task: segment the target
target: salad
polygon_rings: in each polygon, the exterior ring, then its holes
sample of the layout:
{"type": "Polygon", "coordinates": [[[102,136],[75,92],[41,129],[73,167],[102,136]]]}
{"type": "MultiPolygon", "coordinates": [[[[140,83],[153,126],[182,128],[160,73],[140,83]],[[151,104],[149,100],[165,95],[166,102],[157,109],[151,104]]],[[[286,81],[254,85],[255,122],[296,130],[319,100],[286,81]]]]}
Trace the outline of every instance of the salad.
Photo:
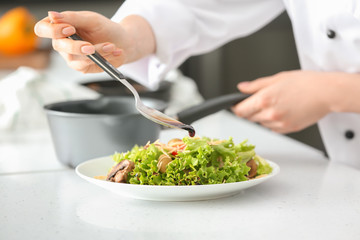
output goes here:
{"type": "Polygon", "coordinates": [[[234,143],[232,138],[225,140],[211,139],[206,137],[198,138],[185,137],[182,139],[172,139],[167,144],[156,141],[152,143],[148,143],[144,146],[134,146],[130,151],[122,153],[116,153],[113,155],[114,165],[109,171],[106,177],[107,181],[135,184],[148,185],[193,185],[216,184],[228,183],[246,181],[264,176],[271,173],[272,169],[268,162],[256,154],[254,145],[248,144],[246,140],[237,144],[234,143]]]}

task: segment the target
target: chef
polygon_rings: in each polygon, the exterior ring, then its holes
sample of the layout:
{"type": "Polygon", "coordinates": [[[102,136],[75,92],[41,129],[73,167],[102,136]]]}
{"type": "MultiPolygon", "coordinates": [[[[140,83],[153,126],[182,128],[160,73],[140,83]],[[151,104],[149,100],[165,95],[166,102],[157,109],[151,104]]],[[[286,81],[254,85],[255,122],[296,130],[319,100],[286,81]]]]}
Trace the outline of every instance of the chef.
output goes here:
{"type": "Polygon", "coordinates": [[[355,0],[179,0],[127,0],[119,9],[111,20],[93,12],[49,12],[49,16],[38,22],[34,29],[38,36],[52,38],[53,46],[66,60],[71,67],[82,72],[95,72],[102,71],[85,56],[98,51],[127,75],[154,89],[168,71],[177,67],[189,57],[211,51],[234,39],[246,36],[258,30],[286,10],[291,20],[301,66],[301,70],[287,71],[248,82],[239,83],[238,87],[240,91],[253,95],[232,108],[233,112],[239,116],[258,123],[279,133],[288,133],[301,130],[317,122],[330,160],[343,163],[360,169],[360,1],[355,0]],[[74,41],[66,38],[76,31],[87,41],[74,41]]]}

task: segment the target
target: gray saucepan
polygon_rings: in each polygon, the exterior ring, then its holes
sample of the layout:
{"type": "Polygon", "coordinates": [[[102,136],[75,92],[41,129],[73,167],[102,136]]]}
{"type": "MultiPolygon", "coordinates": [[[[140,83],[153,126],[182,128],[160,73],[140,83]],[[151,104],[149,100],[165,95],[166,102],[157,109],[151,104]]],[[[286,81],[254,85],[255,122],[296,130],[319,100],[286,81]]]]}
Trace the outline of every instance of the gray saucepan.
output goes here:
{"type": "MultiPolygon", "coordinates": [[[[92,100],[86,100],[68,101],[55,103],[44,106],[48,121],[56,154],[59,161],[71,167],[76,167],[79,163],[93,158],[110,155],[116,152],[122,152],[130,150],[135,145],[143,145],[150,141],[154,141],[159,138],[160,131],[163,127],[143,117],[136,109],[134,105],[134,98],[125,96],[107,96],[92,100]]],[[[220,110],[228,108],[248,97],[247,95],[239,93],[235,93],[214,98],[180,112],[176,116],[179,120],[185,123],[190,124],[195,121],[220,110]]],[[[147,98],[142,98],[145,104],[162,111],[166,108],[167,104],[163,101],[157,99],[147,98]]]]}

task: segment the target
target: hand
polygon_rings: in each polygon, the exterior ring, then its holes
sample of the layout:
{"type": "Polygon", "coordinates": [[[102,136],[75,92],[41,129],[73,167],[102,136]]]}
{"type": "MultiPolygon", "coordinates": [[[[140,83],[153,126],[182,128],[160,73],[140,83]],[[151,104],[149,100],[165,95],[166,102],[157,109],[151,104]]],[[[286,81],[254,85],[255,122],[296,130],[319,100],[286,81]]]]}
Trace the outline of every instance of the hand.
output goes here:
{"type": "Polygon", "coordinates": [[[239,83],[238,87],[240,91],[253,95],[247,99],[233,107],[233,112],[239,116],[258,123],[276,132],[283,133],[288,133],[301,130],[315,123],[327,114],[332,111],[330,103],[332,96],[337,96],[337,94],[333,94],[335,89],[331,86],[337,82],[337,75],[333,73],[328,73],[305,71],[287,71],[271,76],[258,79],[251,82],[245,82],[239,83]]]}
{"type": "Polygon", "coordinates": [[[98,13],[85,11],[76,12],[70,11],[66,11],[61,13],[53,12],[49,12],[47,17],[38,22],[35,27],[35,32],[38,36],[52,39],[53,48],[60,53],[71,68],[85,73],[100,72],[103,70],[85,56],[91,54],[96,51],[109,61],[116,67],[118,67],[125,63],[131,62],[155,51],[155,39],[151,30],[147,22],[142,18],[138,16],[129,16],[120,23],[114,22],[98,13]],[[76,41],[66,38],[75,32],[87,41],[76,41]],[[147,37],[147,41],[137,41],[138,39],[147,37]],[[138,42],[146,42],[140,47],[138,42]]]}

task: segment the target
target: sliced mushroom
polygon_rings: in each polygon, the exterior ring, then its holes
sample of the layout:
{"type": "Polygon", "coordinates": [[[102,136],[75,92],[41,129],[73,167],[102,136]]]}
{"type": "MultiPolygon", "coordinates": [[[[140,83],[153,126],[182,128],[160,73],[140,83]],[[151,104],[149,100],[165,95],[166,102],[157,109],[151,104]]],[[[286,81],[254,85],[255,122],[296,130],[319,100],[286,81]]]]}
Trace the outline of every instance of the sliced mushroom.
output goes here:
{"type": "Polygon", "coordinates": [[[256,162],[252,159],[250,160],[245,164],[252,169],[249,170],[247,177],[249,178],[252,178],[256,176],[257,170],[257,166],[256,162]]]}
{"type": "Polygon", "coordinates": [[[132,171],[133,170],[135,166],[134,162],[127,160],[123,160],[112,168],[110,172],[108,174],[106,180],[108,181],[121,183],[125,183],[127,180],[128,173],[132,171]]]}
{"type": "Polygon", "coordinates": [[[157,166],[159,171],[162,173],[165,173],[166,171],[166,166],[172,161],[171,157],[167,156],[169,155],[163,154],[161,155],[159,156],[161,157],[159,157],[157,166]]]}
{"type": "Polygon", "coordinates": [[[119,183],[126,183],[127,179],[128,172],[126,172],[118,171],[115,176],[114,175],[113,181],[119,183]]]}

